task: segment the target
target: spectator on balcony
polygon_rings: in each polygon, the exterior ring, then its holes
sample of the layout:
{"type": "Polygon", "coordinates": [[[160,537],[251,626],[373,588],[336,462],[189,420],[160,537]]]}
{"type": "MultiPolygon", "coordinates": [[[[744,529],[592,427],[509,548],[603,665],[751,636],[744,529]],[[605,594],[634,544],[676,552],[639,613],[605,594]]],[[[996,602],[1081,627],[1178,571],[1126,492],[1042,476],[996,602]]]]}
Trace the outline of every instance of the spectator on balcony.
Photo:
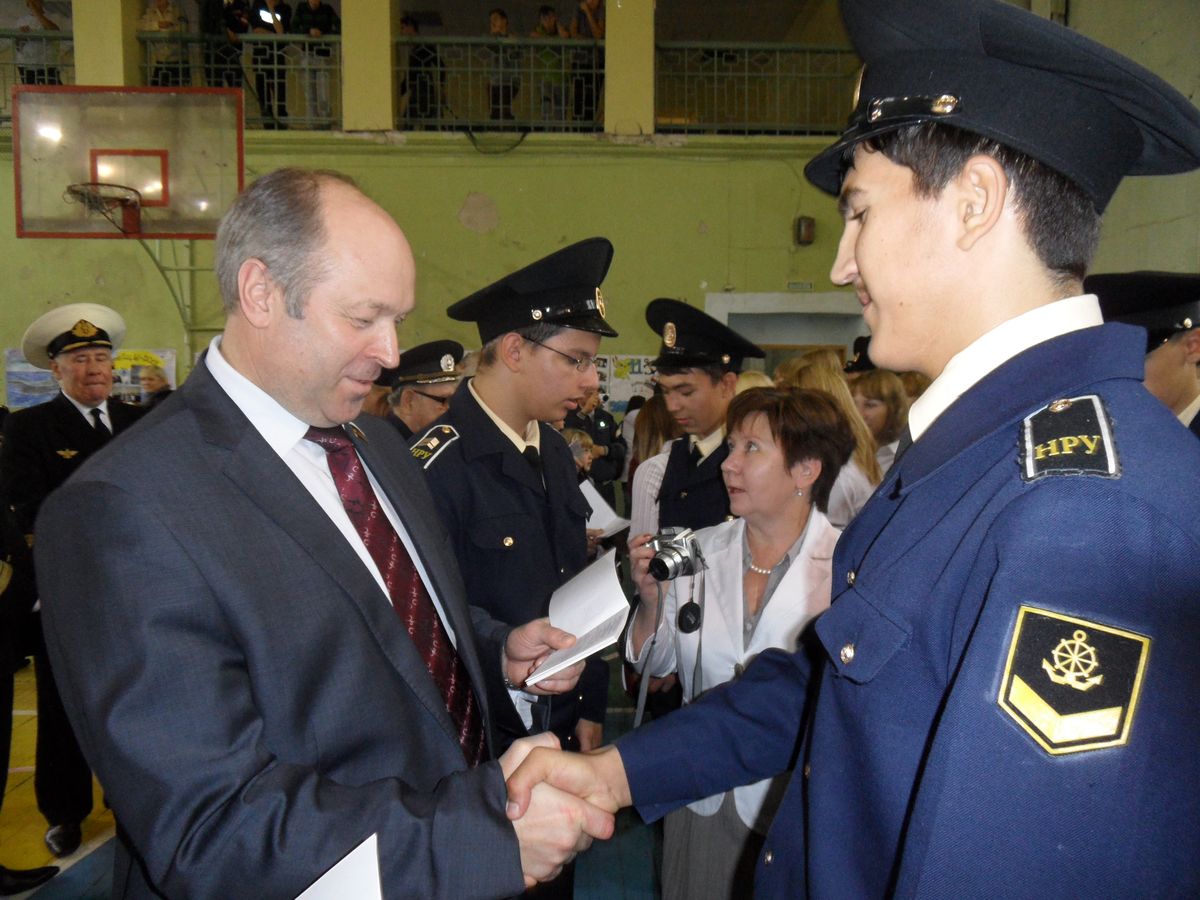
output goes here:
{"type": "MultiPolygon", "coordinates": [[[[286,44],[272,41],[253,44],[251,55],[255,70],[255,85],[265,129],[286,129],[288,114],[286,106],[286,44]]],[[[254,0],[250,15],[252,33],[264,35],[284,35],[290,30],[292,13],[291,5],[284,0],[254,0]]]]}
{"type": "MultiPolygon", "coordinates": [[[[401,87],[401,93],[409,95],[406,117],[411,127],[421,127],[435,124],[440,115],[440,96],[444,78],[438,47],[432,44],[408,43],[407,73],[401,87]]],[[[406,14],[401,18],[400,25],[401,34],[406,37],[416,36],[419,32],[418,21],[406,14]]]]}
{"type": "MultiPolygon", "coordinates": [[[[563,50],[548,46],[533,51],[534,72],[538,80],[542,122],[565,123],[566,93],[563,50]]],[[[569,32],[559,21],[557,12],[553,6],[541,5],[538,14],[539,20],[530,37],[550,41],[569,38],[569,32]]]]}
{"type": "MultiPolygon", "coordinates": [[[[21,83],[28,85],[58,85],[62,84],[58,65],[59,43],[53,39],[32,38],[16,41],[15,58],[21,83]]],[[[19,18],[15,24],[17,30],[24,33],[43,31],[60,31],[59,26],[45,14],[43,0],[24,0],[29,12],[19,18]]]]}
{"type": "Polygon", "coordinates": [[[190,81],[187,68],[185,45],[179,37],[171,38],[167,35],[182,35],[187,25],[187,18],[173,0],[150,0],[139,24],[140,31],[158,33],[162,38],[147,42],[146,55],[151,67],[148,85],[158,87],[177,87],[187,85],[190,81]]]}
{"type": "Polygon", "coordinates": [[[242,88],[243,78],[241,64],[241,36],[250,31],[249,10],[246,0],[202,0],[200,15],[200,30],[205,39],[205,79],[208,86],[242,88]]]}
{"type": "Polygon", "coordinates": [[[490,119],[512,121],[514,117],[512,107],[513,101],[520,88],[519,66],[520,62],[520,49],[509,45],[512,40],[509,30],[509,21],[506,12],[499,7],[489,12],[489,35],[496,39],[496,44],[491,50],[492,72],[489,81],[490,119]]]}
{"type": "Polygon", "coordinates": [[[341,26],[340,18],[335,10],[322,0],[302,0],[297,7],[292,23],[292,32],[317,40],[306,40],[300,44],[300,60],[304,74],[306,118],[310,127],[329,127],[331,123],[331,107],[330,94],[332,59],[332,48],[330,43],[321,39],[340,34],[341,26]]]}
{"type": "MultiPolygon", "coordinates": [[[[603,82],[604,58],[604,48],[594,44],[588,48],[574,50],[572,57],[572,88],[573,116],[580,128],[589,129],[595,125],[596,121],[598,95],[603,82]]],[[[573,39],[595,42],[604,40],[606,27],[604,0],[581,0],[570,25],[570,35],[573,39]]]]}

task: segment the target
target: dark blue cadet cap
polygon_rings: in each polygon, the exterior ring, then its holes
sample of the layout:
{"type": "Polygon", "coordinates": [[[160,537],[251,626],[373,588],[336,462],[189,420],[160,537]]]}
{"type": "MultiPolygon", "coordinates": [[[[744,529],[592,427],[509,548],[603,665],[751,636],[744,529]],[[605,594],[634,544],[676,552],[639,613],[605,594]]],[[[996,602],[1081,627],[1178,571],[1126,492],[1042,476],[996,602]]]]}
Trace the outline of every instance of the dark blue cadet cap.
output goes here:
{"type": "Polygon", "coordinates": [[[713,366],[720,366],[729,371],[740,371],[743,360],[748,357],[763,358],[765,354],[763,350],[708,314],[679,300],[660,298],[648,304],[645,314],[646,320],[652,329],[663,338],[659,354],[652,364],[655,368],[678,369],[713,366]]]}
{"type": "Polygon", "coordinates": [[[1105,321],[1113,321],[1145,328],[1147,332],[1147,354],[1175,335],[1200,326],[1200,274],[1147,271],[1136,272],[1095,274],[1084,279],[1084,291],[1097,294],[1105,321]]]}
{"type": "Polygon", "coordinates": [[[1169,174],[1200,168],[1200,111],[1183,95],[1149,70],[1072,30],[999,0],[840,0],[841,13],[854,47],[864,62],[848,125],[840,139],[805,166],[806,177],[818,188],[835,196],[840,190],[852,148],[864,140],[919,123],[937,122],[989,138],[1038,160],[1079,186],[1102,213],[1123,176],[1169,174]]]}
{"type": "Polygon", "coordinates": [[[402,352],[398,366],[382,371],[375,384],[384,387],[393,388],[401,384],[431,384],[455,381],[461,378],[457,368],[464,355],[464,345],[452,340],[437,340],[415,346],[402,352]]]}
{"type": "Polygon", "coordinates": [[[613,246],[606,238],[594,237],[563,248],[497,281],[450,306],[446,313],[455,321],[476,322],[483,344],[505,333],[540,324],[551,324],[616,338],[617,333],[604,318],[605,302],[600,287],[613,257],[613,246]]]}

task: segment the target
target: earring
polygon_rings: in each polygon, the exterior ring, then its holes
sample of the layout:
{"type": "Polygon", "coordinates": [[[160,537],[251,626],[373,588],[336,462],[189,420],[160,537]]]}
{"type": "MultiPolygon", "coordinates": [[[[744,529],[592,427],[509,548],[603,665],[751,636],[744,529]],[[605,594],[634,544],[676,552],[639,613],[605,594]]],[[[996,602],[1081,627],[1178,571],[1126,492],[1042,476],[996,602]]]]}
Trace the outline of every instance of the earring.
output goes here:
{"type": "Polygon", "coordinates": [[[803,489],[797,489],[795,492],[795,496],[799,497],[804,495],[804,493],[803,489]]]}

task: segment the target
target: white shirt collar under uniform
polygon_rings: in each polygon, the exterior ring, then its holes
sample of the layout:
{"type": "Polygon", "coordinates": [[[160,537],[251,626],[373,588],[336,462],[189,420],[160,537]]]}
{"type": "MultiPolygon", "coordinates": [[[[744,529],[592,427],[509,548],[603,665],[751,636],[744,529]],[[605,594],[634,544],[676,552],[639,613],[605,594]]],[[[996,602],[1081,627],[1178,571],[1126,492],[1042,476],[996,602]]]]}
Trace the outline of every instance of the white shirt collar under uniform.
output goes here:
{"type": "Polygon", "coordinates": [[[952,357],[941,373],[913,404],[909,412],[909,429],[914,442],[963,394],[989,374],[1009,360],[1033,346],[1062,335],[1104,323],[1095,294],[1085,294],[1052,302],[1019,315],[1002,323],[980,337],[952,357]]]}
{"type": "Polygon", "coordinates": [[[692,446],[698,446],[700,451],[702,461],[708,458],[724,442],[726,435],[726,431],[723,423],[719,428],[703,438],[698,438],[694,435],[689,436],[689,452],[692,446]]]}
{"type": "Polygon", "coordinates": [[[519,453],[523,453],[527,446],[532,446],[540,452],[540,428],[537,420],[532,420],[527,424],[524,437],[519,435],[490,408],[475,389],[472,378],[468,383],[468,389],[481,408],[496,425],[500,430],[514,445],[519,453]]]}
{"type": "Polygon", "coordinates": [[[1179,421],[1186,427],[1190,426],[1191,422],[1200,414],[1200,393],[1178,414],[1179,421]]]}

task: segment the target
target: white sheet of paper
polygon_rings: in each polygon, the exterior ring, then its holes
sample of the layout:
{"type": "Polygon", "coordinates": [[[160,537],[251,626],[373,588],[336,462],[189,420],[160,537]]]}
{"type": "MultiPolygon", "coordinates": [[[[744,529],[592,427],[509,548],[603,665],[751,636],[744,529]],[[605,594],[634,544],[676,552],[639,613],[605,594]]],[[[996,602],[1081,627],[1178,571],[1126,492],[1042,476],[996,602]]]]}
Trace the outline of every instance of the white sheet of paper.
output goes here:
{"type": "Polygon", "coordinates": [[[616,549],[611,549],[554,591],[549,606],[550,623],[576,636],[577,642],[571,648],[554,652],[526,681],[526,685],[532,685],[613,643],[624,627],[630,608],[619,581],[616,570],[616,549]]]}
{"type": "Polygon", "coordinates": [[[296,900],[344,900],[349,897],[358,900],[382,900],[382,893],[376,834],[372,834],[330,869],[299,896],[296,900]]]}
{"type": "Polygon", "coordinates": [[[601,537],[606,538],[613,536],[626,528],[630,525],[630,520],[619,517],[609,504],[599,493],[590,480],[585,480],[579,484],[585,498],[591,507],[592,511],[586,523],[588,529],[600,529],[602,533],[601,537]]]}

